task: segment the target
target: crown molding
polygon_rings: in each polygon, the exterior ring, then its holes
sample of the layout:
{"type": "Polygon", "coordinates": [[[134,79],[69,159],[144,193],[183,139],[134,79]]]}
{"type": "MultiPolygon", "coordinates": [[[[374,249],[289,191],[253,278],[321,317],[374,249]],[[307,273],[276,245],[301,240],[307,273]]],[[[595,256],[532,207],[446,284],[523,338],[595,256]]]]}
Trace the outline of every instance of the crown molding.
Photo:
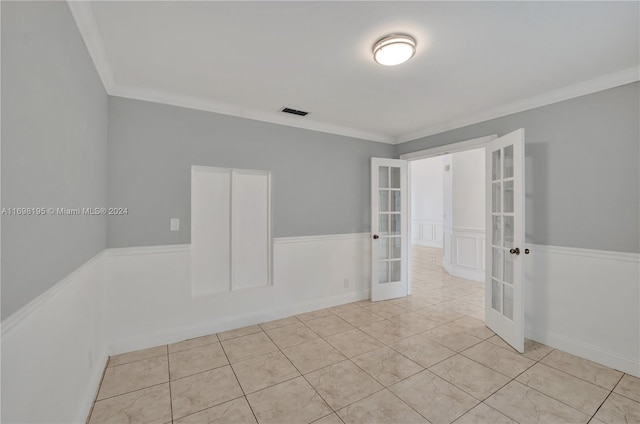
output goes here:
{"type": "Polygon", "coordinates": [[[166,104],[266,122],[388,144],[399,144],[436,134],[516,113],[627,84],[640,80],[640,67],[634,67],[601,77],[572,85],[526,99],[489,109],[458,119],[431,126],[396,137],[322,122],[300,117],[286,116],[279,112],[269,112],[213,100],[150,89],[128,86],[117,83],[109,63],[102,39],[89,1],[66,1],[108,95],[166,104]]]}
{"type": "Polygon", "coordinates": [[[109,94],[115,85],[115,81],[113,73],[109,64],[106,52],[95,18],[91,8],[90,1],[72,1],[68,0],[67,4],[69,8],[90,55],[107,94],[109,94]]]}
{"type": "Polygon", "coordinates": [[[636,66],[614,73],[565,87],[539,95],[486,110],[463,118],[432,126],[397,137],[394,145],[441,133],[451,130],[497,118],[532,109],[616,87],[640,80],[640,67],[636,66]]]}
{"type": "Polygon", "coordinates": [[[218,101],[166,92],[159,90],[147,89],[117,84],[107,93],[113,96],[159,103],[200,110],[276,124],[322,132],[389,144],[395,144],[395,138],[390,136],[312,120],[306,117],[288,116],[280,112],[269,112],[218,101]]]}

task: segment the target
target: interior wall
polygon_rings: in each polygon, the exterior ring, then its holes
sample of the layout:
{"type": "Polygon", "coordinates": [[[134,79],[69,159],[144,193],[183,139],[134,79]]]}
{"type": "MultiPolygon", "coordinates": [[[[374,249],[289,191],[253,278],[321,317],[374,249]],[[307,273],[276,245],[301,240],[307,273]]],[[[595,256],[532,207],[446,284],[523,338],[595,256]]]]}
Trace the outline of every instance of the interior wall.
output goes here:
{"type": "Polygon", "coordinates": [[[109,217],[108,247],[119,247],[190,243],[190,170],[192,165],[267,170],[272,172],[273,198],[273,230],[276,237],[370,232],[370,157],[393,157],[394,146],[385,144],[173,106],[115,97],[109,97],[109,205],[128,208],[128,215],[109,217]],[[169,218],[180,218],[180,232],[169,232],[169,218]]]}
{"type": "Polygon", "coordinates": [[[636,82],[557,103],[487,121],[396,145],[396,155],[408,153],[492,134],[501,136],[520,128],[525,128],[526,180],[526,238],[528,243],[635,253],[640,252],[640,129],[639,121],[640,107],[638,100],[640,83],[636,82]]]}
{"type": "MultiPolygon", "coordinates": [[[[107,96],[69,10],[66,2],[3,2],[1,6],[2,160],[1,164],[2,208],[94,208],[106,206],[107,115],[107,96]]],[[[45,215],[18,216],[2,214],[2,320],[50,288],[75,269],[104,249],[106,244],[106,216],[55,216],[49,212],[45,215]]]]}
{"type": "Polygon", "coordinates": [[[412,243],[436,247],[442,247],[443,204],[443,167],[442,156],[410,162],[411,196],[411,233],[412,243]]]}
{"type": "Polygon", "coordinates": [[[484,229],[486,225],[485,222],[485,148],[459,152],[452,154],[452,164],[451,171],[453,180],[452,193],[452,197],[453,209],[452,213],[453,219],[452,223],[453,227],[472,229],[484,229]]]}

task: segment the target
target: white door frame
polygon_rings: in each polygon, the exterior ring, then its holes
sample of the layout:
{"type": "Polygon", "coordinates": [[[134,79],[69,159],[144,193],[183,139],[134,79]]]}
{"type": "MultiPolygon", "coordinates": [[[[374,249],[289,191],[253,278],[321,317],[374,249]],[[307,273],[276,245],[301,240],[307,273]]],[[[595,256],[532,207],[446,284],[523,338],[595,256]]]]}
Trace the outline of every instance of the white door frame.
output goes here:
{"type": "Polygon", "coordinates": [[[400,155],[399,159],[408,161],[407,195],[408,203],[408,217],[407,217],[409,229],[408,258],[409,262],[408,271],[408,293],[410,296],[412,287],[411,281],[411,262],[412,254],[411,231],[412,214],[411,183],[411,162],[418,160],[430,158],[442,155],[460,152],[484,147],[490,142],[498,138],[497,133],[492,135],[484,136],[472,139],[439,146],[400,155]]]}

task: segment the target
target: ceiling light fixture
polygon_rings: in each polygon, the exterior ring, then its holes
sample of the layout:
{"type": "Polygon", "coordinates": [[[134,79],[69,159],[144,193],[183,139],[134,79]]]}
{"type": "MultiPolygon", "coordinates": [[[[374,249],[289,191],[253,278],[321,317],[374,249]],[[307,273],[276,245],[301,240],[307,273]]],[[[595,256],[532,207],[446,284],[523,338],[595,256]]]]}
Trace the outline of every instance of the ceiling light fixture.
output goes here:
{"type": "Polygon", "coordinates": [[[390,66],[398,65],[407,61],[414,56],[416,49],[416,40],[412,37],[405,35],[399,35],[395,34],[383,38],[376,42],[373,48],[373,52],[374,60],[381,65],[390,66]]]}

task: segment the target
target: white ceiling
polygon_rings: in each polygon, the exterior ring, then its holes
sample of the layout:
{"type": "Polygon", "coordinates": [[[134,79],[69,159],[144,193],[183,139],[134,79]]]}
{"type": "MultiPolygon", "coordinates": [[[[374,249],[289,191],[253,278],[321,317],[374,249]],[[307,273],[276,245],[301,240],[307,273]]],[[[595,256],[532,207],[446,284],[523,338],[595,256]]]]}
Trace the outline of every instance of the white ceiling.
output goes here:
{"type": "Polygon", "coordinates": [[[266,2],[116,2],[70,2],[71,9],[109,94],[162,102],[393,143],[638,80],[640,56],[639,2],[266,2]],[[373,62],[370,48],[380,37],[396,32],[407,33],[417,38],[417,53],[411,61],[396,67],[384,67],[373,62]],[[311,112],[307,117],[286,116],[278,111],[285,106],[311,112]]]}

